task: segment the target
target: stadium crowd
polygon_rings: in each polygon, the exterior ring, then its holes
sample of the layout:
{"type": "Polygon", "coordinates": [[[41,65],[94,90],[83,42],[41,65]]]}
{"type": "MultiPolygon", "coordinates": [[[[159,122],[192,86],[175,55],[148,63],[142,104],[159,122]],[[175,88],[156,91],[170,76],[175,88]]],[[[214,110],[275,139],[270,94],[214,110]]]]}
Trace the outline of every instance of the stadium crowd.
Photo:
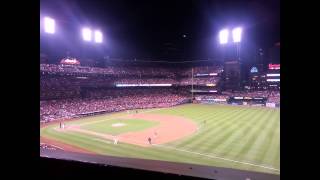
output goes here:
{"type": "Polygon", "coordinates": [[[205,74],[216,73],[218,74],[223,72],[223,68],[224,67],[216,65],[218,66],[202,66],[190,68],[181,69],[178,74],[181,76],[186,76],[191,77],[192,75],[192,70],[193,68],[193,73],[194,75],[199,74],[205,74]]]}
{"type": "MultiPolygon", "coordinates": [[[[174,106],[188,101],[191,97],[189,85],[191,85],[193,80],[194,85],[202,85],[215,84],[214,87],[219,83],[220,79],[219,75],[210,76],[209,73],[220,73],[223,71],[221,67],[215,66],[197,67],[193,69],[194,73],[207,74],[201,77],[191,78],[191,68],[172,69],[168,68],[138,67],[114,67],[110,66],[105,68],[76,66],[71,66],[48,64],[40,64],[40,99],[40,117],[41,121],[46,122],[58,119],[69,119],[83,114],[97,112],[101,111],[106,112],[110,112],[134,109],[157,108],[174,106]],[[114,84],[173,84],[173,87],[134,88],[120,87],[116,88],[114,84]]],[[[212,95],[197,95],[194,97],[198,100],[221,99],[219,100],[227,99],[232,96],[255,97],[263,97],[268,98],[268,102],[280,103],[280,93],[275,91],[232,92],[225,91],[220,94],[212,95]]],[[[208,90],[211,90],[211,87],[202,86],[208,90]]]]}
{"type": "Polygon", "coordinates": [[[278,91],[271,91],[268,97],[268,98],[267,102],[270,103],[280,104],[280,92],[278,91]]]}
{"type": "Polygon", "coordinates": [[[235,96],[244,97],[252,97],[250,98],[258,97],[262,97],[267,98],[269,96],[270,92],[271,91],[253,91],[249,92],[251,91],[235,92],[226,91],[222,92],[222,94],[235,97],[235,96]]]}
{"type": "MultiPolygon", "coordinates": [[[[91,74],[117,75],[128,75],[151,76],[162,76],[172,78],[176,76],[191,76],[192,72],[192,68],[182,68],[176,69],[170,68],[156,67],[158,68],[152,67],[123,67],[107,66],[103,68],[96,67],[82,66],[59,65],[53,64],[40,64],[40,71],[52,74],[66,73],[70,74],[74,73],[91,74]]],[[[194,74],[201,73],[220,73],[223,71],[221,66],[205,66],[203,67],[193,67],[194,74]]]]}
{"type": "Polygon", "coordinates": [[[56,100],[40,101],[40,115],[41,121],[47,122],[58,119],[67,119],[75,117],[82,114],[97,112],[102,111],[107,112],[111,112],[134,109],[158,108],[175,106],[184,102],[188,99],[187,95],[174,93],[174,90],[160,89],[154,90],[149,89],[133,90],[126,89],[122,90],[105,90],[101,91],[99,90],[86,93],[85,98],[79,98],[56,100]]]}
{"type": "Polygon", "coordinates": [[[123,78],[119,79],[115,79],[114,82],[116,84],[176,84],[180,83],[175,79],[171,78],[123,78]]]}
{"type": "Polygon", "coordinates": [[[224,95],[220,95],[216,94],[218,95],[197,95],[196,94],[195,99],[201,100],[212,99],[216,99],[225,100],[229,99],[229,96],[224,95]]]}
{"type": "Polygon", "coordinates": [[[194,85],[201,85],[212,84],[216,84],[220,81],[220,77],[210,77],[194,78],[193,79],[191,77],[187,78],[183,78],[181,79],[179,84],[182,85],[192,85],[192,81],[194,85]]]}
{"type": "Polygon", "coordinates": [[[128,76],[124,77],[110,76],[103,76],[99,75],[93,76],[89,76],[69,74],[65,75],[59,74],[42,74],[40,80],[40,86],[43,91],[62,90],[67,90],[75,88],[81,86],[97,86],[95,87],[104,86],[113,86],[116,84],[167,84],[180,85],[184,86],[192,84],[197,85],[218,84],[221,78],[216,76],[208,77],[197,77],[192,79],[191,77],[180,78],[160,77],[150,77],[128,76]]]}
{"type": "Polygon", "coordinates": [[[72,73],[94,74],[115,75],[144,75],[151,76],[149,75],[158,76],[174,77],[174,71],[167,68],[163,68],[159,67],[160,68],[146,67],[117,67],[109,66],[102,68],[97,67],[81,66],[55,65],[57,64],[40,64],[40,71],[46,72],[50,74],[67,73],[71,74],[72,73]]]}

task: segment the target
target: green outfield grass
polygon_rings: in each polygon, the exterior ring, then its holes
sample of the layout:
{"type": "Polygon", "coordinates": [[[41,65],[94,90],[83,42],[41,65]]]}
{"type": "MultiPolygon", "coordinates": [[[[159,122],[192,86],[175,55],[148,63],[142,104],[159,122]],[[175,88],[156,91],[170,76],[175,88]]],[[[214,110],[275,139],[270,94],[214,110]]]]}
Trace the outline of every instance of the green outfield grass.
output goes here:
{"type": "Polygon", "coordinates": [[[109,134],[113,135],[117,135],[122,133],[138,131],[155,126],[160,123],[157,122],[141,120],[142,119],[112,119],[104,121],[96,122],[95,122],[91,124],[87,124],[80,127],[83,129],[94,131],[96,132],[109,134]],[[115,124],[122,124],[125,126],[114,127],[115,124]]]}
{"type": "MultiPolygon", "coordinates": [[[[185,117],[190,119],[197,123],[200,128],[198,132],[185,138],[159,146],[145,148],[133,145],[121,143],[117,145],[100,141],[96,141],[97,137],[77,132],[59,132],[53,129],[60,125],[51,125],[39,130],[42,136],[87,149],[96,153],[122,157],[128,157],[188,163],[224,167],[270,173],[275,174],[280,174],[280,109],[259,107],[228,106],[222,105],[211,105],[189,104],[171,108],[167,108],[158,110],[139,110],[139,113],[147,113],[173,115],[185,117]],[[202,121],[206,121],[205,126],[202,121]]],[[[94,129],[98,132],[112,132],[107,130],[111,122],[119,122],[119,118],[128,113],[122,112],[83,118],[69,123],[74,124],[102,120],[101,125],[97,124],[90,124],[90,128],[94,129]]],[[[143,125],[136,129],[137,130],[154,126],[154,124],[146,124],[143,121],[143,125]]],[[[135,130],[130,128],[130,124],[128,131],[135,130]]]]}

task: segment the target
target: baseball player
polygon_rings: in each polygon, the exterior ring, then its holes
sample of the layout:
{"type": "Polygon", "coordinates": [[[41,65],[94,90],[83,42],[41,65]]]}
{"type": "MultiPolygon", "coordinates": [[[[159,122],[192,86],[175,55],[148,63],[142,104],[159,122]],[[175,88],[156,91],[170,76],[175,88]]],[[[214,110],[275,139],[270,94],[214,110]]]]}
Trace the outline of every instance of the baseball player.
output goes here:
{"type": "Polygon", "coordinates": [[[114,144],[116,145],[118,143],[118,139],[116,138],[114,138],[114,144]]]}

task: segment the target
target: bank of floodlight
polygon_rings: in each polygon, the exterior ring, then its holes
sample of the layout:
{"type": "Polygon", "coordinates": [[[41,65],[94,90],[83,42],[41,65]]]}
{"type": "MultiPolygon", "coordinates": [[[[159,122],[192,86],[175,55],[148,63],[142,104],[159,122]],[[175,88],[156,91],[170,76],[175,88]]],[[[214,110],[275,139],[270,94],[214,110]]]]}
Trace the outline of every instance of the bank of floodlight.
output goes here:
{"type": "Polygon", "coordinates": [[[237,43],[241,42],[242,30],[242,28],[240,27],[236,27],[238,28],[234,28],[232,31],[233,42],[236,43],[237,43]]]}
{"type": "Polygon", "coordinates": [[[219,36],[220,44],[227,44],[228,42],[229,30],[228,29],[224,29],[219,32],[219,36]]]}
{"type": "Polygon", "coordinates": [[[55,33],[55,20],[49,17],[44,17],[44,30],[46,33],[53,34],[55,33]]]}
{"type": "Polygon", "coordinates": [[[83,28],[82,31],[82,36],[84,41],[92,41],[92,30],[89,28],[83,28]]]}
{"type": "Polygon", "coordinates": [[[102,43],[103,39],[103,36],[101,31],[97,30],[95,30],[94,33],[95,42],[98,43],[102,43]]]}

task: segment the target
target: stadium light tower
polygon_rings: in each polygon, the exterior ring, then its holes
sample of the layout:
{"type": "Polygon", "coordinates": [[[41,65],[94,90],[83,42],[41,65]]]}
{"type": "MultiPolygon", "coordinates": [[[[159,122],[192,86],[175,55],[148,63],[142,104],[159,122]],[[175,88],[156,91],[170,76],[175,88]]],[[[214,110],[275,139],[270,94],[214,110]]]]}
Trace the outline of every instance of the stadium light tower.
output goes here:
{"type": "Polygon", "coordinates": [[[45,17],[44,20],[44,30],[46,33],[53,34],[55,33],[55,20],[49,17],[45,17]]]}
{"type": "Polygon", "coordinates": [[[228,29],[224,29],[220,31],[219,34],[220,44],[227,44],[228,42],[229,30],[228,29]]]}
{"type": "Polygon", "coordinates": [[[236,27],[238,28],[235,28],[232,30],[233,40],[234,43],[240,43],[241,42],[242,28],[240,27],[236,27]]]}
{"type": "Polygon", "coordinates": [[[103,39],[103,36],[101,31],[97,30],[96,29],[94,33],[95,43],[102,43],[103,39]]]}
{"type": "MultiPolygon", "coordinates": [[[[232,34],[233,43],[235,43],[236,47],[237,57],[239,61],[240,59],[240,48],[242,37],[242,31],[243,31],[242,27],[235,27],[237,28],[233,28],[231,32],[232,34]]],[[[219,32],[220,45],[221,44],[227,44],[228,42],[229,35],[229,31],[228,29],[224,29],[219,32]]]]}
{"type": "Polygon", "coordinates": [[[82,31],[82,36],[84,41],[91,41],[92,39],[92,30],[89,28],[83,28],[82,31]]]}
{"type": "Polygon", "coordinates": [[[238,60],[240,60],[240,48],[241,42],[240,44],[242,35],[242,28],[240,27],[236,27],[238,28],[235,28],[232,30],[233,42],[236,43],[237,53],[238,60]]]}

